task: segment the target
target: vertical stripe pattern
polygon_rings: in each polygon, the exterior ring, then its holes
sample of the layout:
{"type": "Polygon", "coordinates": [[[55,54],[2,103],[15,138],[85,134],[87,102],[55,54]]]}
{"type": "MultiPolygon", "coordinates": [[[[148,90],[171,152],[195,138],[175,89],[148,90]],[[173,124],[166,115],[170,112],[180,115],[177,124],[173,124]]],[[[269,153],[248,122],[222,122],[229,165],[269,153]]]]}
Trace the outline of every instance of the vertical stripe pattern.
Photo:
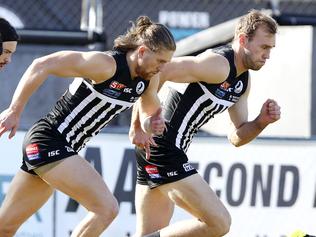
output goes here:
{"type": "MultiPolygon", "coordinates": [[[[62,120],[60,120],[57,129],[66,139],[74,150],[78,151],[85,146],[89,139],[99,133],[101,129],[107,125],[110,121],[120,113],[130,108],[133,103],[112,99],[94,90],[93,87],[83,80],[81,86],[77,87],[72,86],[72,92],[70,96],[71,98],[73,108],[69,112],[68,114],[64,115],[62,120]],[[80,99],[75,97],[75,95],[82,94],[83,90],[85,95],[80,99]]],[[[73,83],[78,83],[77,81],[73,83]]]]}

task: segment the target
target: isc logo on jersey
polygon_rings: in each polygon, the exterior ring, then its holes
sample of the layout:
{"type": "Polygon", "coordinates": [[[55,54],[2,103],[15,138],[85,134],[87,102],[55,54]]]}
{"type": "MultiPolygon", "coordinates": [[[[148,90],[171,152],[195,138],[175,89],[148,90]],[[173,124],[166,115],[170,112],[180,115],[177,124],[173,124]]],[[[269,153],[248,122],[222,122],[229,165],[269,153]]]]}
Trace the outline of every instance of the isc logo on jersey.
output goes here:
{"type": "Polygon", "coordinates": [[[132,88],[124,88],[123,92],[126,93],[132,93],[132,88]]]}

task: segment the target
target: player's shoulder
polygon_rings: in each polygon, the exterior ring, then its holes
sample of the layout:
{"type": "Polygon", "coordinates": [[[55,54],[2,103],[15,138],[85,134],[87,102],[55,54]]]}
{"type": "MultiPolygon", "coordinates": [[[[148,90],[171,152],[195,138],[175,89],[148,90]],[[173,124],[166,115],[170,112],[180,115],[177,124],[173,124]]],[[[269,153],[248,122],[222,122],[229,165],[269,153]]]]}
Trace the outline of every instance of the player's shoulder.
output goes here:
{"type": "Polygon", "coordinates": [[[197,59],[199,60],[208,61],[215,61],[219,63],[228,63],[228,59],[224,56],[223,55],[216,52],[211,49],[208,49],[203,52],[197,55],[197,59]]]}

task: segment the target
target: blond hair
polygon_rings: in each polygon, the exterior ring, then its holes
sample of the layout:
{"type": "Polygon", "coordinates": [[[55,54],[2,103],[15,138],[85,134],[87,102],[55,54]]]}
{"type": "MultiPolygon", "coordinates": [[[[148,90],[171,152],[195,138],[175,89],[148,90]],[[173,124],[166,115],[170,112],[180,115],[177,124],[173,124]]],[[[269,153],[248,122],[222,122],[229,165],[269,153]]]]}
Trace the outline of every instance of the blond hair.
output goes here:
{"type": "Polygon", "coordinates": [[[277,24],[275,20],[271,17],[266,14],[261,12],[257,10],[250,10],[248,14],[242,17],[239,21],[235,29],[235,39],[237,38],[239,34],[243,33],[247,35],[250,41],[255,34],[256,30],[260,27],[264,27],[266,31],[272,34],[276,34],[277,30],[277,24]]]}

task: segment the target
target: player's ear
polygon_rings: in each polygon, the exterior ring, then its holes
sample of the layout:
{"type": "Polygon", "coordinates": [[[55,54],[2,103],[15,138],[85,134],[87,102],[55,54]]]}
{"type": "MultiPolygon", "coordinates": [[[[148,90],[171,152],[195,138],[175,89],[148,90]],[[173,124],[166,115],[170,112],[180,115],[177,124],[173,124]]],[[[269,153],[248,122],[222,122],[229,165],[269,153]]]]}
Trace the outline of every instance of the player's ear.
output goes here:
{"type": "Polygon", "coordinates": [[[148,48],[144,45],[140,45],[142,46],[139,46],[137,50],[138,50],[138,56],[141,57],[142,57],[147,49],[148,48]]]}
{"type": "Polygon", "coordinates": [[[239,43],[241,46],[245,46],[248,41],[248,36],[244,33],[240,33],[238,36],[239,43]]]}

